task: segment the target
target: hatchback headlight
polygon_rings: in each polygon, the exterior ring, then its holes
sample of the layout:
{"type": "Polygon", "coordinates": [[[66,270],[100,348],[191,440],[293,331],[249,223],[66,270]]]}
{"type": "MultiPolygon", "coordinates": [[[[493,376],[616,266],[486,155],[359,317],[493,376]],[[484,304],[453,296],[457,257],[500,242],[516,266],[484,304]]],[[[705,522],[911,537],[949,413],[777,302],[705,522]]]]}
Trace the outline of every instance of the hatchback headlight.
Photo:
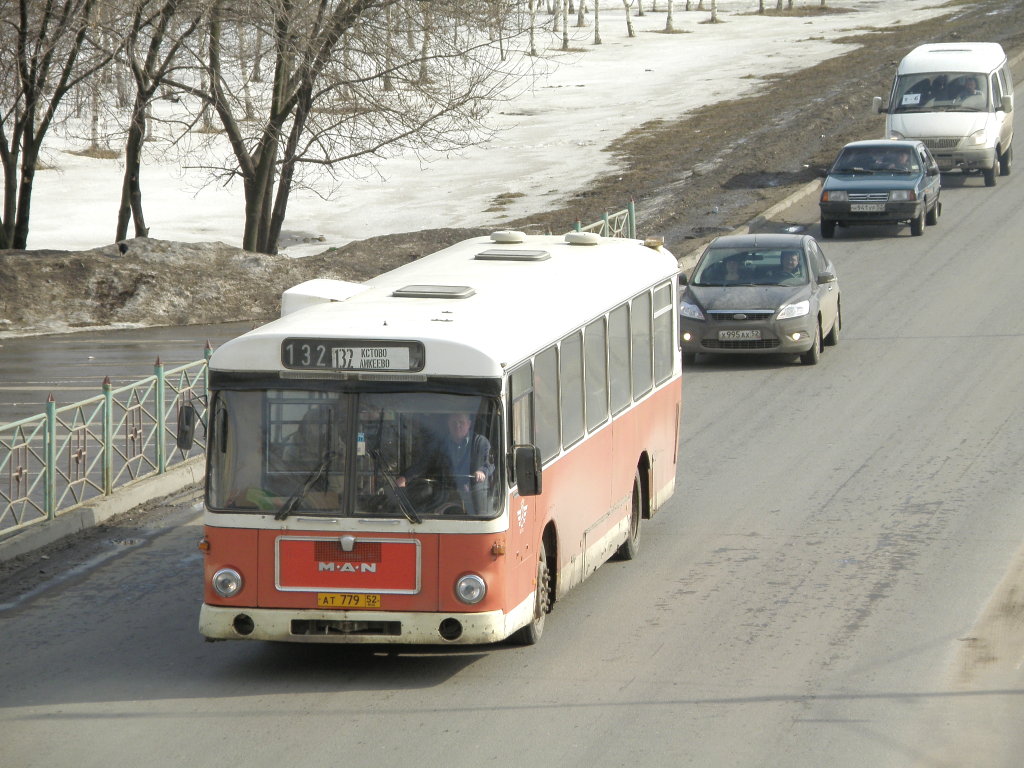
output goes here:
{"type": "Polygon", "coordinates": [[[890,192],[889,199],[892,201],[912,201],[916,200],[916,193],[912,190],[894,190],[890,192]]]}
{"type": "Polygon", "coordinates": [[[848,202],[848,195],[847,191],[839,190],[829,190],[822,193],[822,202],[848,202]]]}
{"type": "Polygon", "coordinates": [[[892,140],[903,140],[905,139],[904,135],[897,131],[890,131],[888,138],[892,140]]]}
{"type": "Polygon", "coordinates": [[[680,313],[682,317],[703,321],[705,318],[700,308],[696,305],[685,301],[680,301],[680,313]]]}
{"type": "Polygon", "coordinates": [[[459,578],[455,585],[455,595],[462,602],[468,605],[473,605],[478,603],[485,597],[487,590],[486,584],[481,576],[474,574],[468,574],[459,578]]]}
{"type": "Polygon", "coordinates": [[[810,303],[808,299],[791,304],[785,305],[778,311],[777,320],[800,317],[808,314],[810,309],[810,303]]]}
{"type": "Polygon", "coordinates": [[[220,596],[226,598],[233,597],[241,591],[243,584],[243,580],[239,572],[231,568],[222,568],[215,573],[211,579],[211,585],[214,591],[220,596]]]}

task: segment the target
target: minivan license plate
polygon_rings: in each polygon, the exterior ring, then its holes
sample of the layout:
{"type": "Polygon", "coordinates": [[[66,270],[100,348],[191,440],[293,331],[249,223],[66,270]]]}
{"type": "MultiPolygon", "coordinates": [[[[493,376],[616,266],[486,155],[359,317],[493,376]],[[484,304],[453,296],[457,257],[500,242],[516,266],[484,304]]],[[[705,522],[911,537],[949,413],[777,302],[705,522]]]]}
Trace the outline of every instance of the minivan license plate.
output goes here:
{"type": "Polygon", "coordinates": [[[721,330],[719,333],[719,341],[761,340],[761,330],[721,330]]]}

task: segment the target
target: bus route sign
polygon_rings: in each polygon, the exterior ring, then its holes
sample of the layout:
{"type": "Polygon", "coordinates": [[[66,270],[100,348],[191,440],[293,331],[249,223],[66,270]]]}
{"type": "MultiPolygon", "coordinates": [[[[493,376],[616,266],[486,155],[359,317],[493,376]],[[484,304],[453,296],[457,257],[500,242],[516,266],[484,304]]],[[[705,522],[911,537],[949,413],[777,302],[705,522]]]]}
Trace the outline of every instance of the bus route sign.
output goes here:
{"type": "Polygon", "coordinates": [[[285,368],[305,370],[368,371],[379,372],[411,372],[423,369],[423,346],[417,342],[400,342],[357,339],[287,338],[282,342],[281,355],[282,364],[285,368]]]}

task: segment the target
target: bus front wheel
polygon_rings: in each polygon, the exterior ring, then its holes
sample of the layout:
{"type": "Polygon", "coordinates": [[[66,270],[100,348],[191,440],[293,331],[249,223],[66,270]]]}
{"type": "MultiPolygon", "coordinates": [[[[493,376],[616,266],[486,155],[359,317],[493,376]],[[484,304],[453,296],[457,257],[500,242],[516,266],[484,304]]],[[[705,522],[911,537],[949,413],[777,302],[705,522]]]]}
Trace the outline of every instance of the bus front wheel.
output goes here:
{"type": "Polygon", "coordinates": [[[543,541],[540,542],[537,568],[534,615],[530,623],[515,632],[510,638],[512,642],[522,645],[532,645],[537,643],[542,636],[546,617],[551,607],[550,595],[551,576],[546,554],[546,548],[543,541]]]}

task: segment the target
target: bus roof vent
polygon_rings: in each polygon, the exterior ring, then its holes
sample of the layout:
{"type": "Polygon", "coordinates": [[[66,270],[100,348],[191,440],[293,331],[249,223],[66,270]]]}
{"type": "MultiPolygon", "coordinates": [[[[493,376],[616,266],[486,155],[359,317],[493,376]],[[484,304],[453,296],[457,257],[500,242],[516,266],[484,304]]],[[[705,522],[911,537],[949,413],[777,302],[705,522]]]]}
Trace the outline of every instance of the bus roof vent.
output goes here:
{"type": "Polygon", "coordinates": [[[564,239],[567,243],[575,245],[598,245],[602,240],[601,236],[593,232],[578,232],[574,231],[566,234],[564,239]]]}
{"type": "Polygon", "coordinates": [[[550,254],[544,250],[526,250],[504,249],[488,249],[477,254],[475,258],[481,260],[510,261],[542,261],[550,258],[550,254]]]}
{"type": "Polygon", "coordinates": [[[459,299],[469,298],[475,294],[475,290],[468,286],[446,285],[410,285],[394,290],[392,296],[403,298],[426,298],[459,299]]]}
{"type": "Polygon", "coordinates": [[[494,243],[521,243],[526,241],[526,235],[524,232],[512,230],[501,230],[493,232],[489,237],[494,243]]]}

